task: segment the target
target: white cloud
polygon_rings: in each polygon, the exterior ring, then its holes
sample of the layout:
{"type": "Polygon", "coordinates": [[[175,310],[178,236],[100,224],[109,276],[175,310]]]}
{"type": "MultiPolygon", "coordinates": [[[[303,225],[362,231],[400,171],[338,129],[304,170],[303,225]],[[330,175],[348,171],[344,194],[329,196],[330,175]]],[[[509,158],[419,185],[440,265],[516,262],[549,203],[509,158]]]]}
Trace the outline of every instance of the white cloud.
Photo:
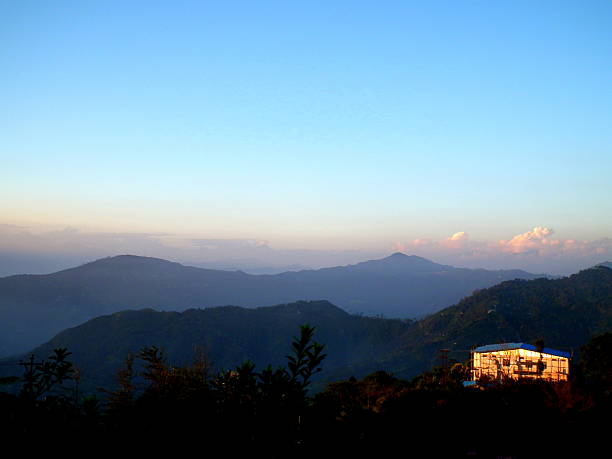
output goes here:
{"type": "Polygon", "coordinates": [[[496,268],[517,268],[535,272],[545,272],[553,274],[568,274],[594,265],[603,261],[612,259],[612,239],[608,238],[587,241],[583,240],[554,238],[555,233],[552,228],[537,226],[531,230],[514,236],[508,239],[495,242],[472,240],[465,231],[457,232],[441,240],[415,239],[408,242],[395,242],[395,248],[401,247],[403,252],[415,254],[440,262],[457,266],[496,268]]]}
{"type": "Polygon", "coordinates": [[[503,251],[520,254],[521,253],[535,253],[547,248],[561,244],[561,241],[557,240],[553,240],[549,238],[554,232],[552,229],[538,226],[532,230],[515,236],[509,240],[503,240],[499,241],[499,245],[503,251]]]}
{"type": "Polygon", "coordinates": [[[463,249],[468,247],[469,243],[469,238],[467,233],[463,231],[457,232],[440,242],[445,247],[456,249],[463,249]]]}
{"type": "Polygon", "coordinates": [[[468,238],[468,236],[466,232],[461,231],[461,232],[454,233],[453,235],[446,239],[449,241],[460,241],[467,240],[468,238]]]}

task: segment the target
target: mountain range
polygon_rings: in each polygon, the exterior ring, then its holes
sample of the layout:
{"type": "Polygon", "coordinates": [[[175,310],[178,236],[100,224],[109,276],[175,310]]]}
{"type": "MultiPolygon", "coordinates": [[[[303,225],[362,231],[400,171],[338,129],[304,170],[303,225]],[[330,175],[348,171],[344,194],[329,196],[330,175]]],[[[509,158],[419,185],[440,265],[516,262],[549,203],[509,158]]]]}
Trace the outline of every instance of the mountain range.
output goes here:
{"type": "Polygon", "coordinates": [[[77,267],[46,275],[18,275],[0,278],[0,357],[26,351],[46,341],[63,329],[77,325],[95,317],[128,309],[150,308],[161,311],[183,311],[187,309],[229,305],[252,307],[268,304],[284,304],[302,300],[327,300],[351,313],[401,318],[421,317],[455,303],[475,290],[485,288],[506,280],[518,278],[531,279],[539,276],[519,270],[502,270],[466,269],[438,264],[420,257],[396,253],[388,257],[347,266],[290,272],[272,275],[255,275],[237,271],[224,271],[191,267],[160,259],[127,255],[105,258],[77,267]]]}
{"type": "Polygon", "coordinates": [[[612,269],[599,266],[562,279],[512,280],[476,292],[454,305],[417,321],[377,318],[352,315],[326,301],[301,302],[251,309],[236,307],[222,307],[188,310],[181,313],[146,310],[121,312],[94,319],[82,325],[64,331],[33,352],[38,356],[48,355],[55,347],[66,347],[73,352],[74,361],[82,371],[84,379],[106,387],[112,387],[114,375],[128,353],[136,353],[144,346],[156,345],[164,349],[171,364],[183,365],[193,358],[197,349],[203,349],[216,369],[228,369],[247,360],[253,361],[259,368],[268,363],[275,365],[284,363],[292,336],[297,335],[299,325],[307,323],[316,327],[315,339],[325,345],[327,355],[320,381],[331,381],[352,376],[360,377],[371,372],[382,369],[404,378],[409,378],[440,363],[437,359],[440,349],[447,349],[449,358],[465,362],[471,348],[479,345],[502,342],[533,342],[543,338],[548,347],[571,351],[576,350],[594,336],[612,330],[612,269]]]}

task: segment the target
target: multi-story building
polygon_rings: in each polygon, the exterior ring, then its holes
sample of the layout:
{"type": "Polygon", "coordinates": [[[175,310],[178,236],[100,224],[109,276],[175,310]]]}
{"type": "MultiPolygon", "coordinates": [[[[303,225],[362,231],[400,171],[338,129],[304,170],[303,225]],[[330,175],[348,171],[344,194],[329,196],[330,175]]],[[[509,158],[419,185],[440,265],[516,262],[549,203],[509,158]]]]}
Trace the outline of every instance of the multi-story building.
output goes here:
{"type": "Polygon", "coordinates": [[[472,351],[471,363],[472,381],[476,381],[485,378],[501,381],[507,379],[540,379],[552,381],[564,381],[568,380],[570,354],[566,352],[548,348],[538,348],[534,345],[523,343],[503,343],[483,346],[476,348],[472,351]]]}

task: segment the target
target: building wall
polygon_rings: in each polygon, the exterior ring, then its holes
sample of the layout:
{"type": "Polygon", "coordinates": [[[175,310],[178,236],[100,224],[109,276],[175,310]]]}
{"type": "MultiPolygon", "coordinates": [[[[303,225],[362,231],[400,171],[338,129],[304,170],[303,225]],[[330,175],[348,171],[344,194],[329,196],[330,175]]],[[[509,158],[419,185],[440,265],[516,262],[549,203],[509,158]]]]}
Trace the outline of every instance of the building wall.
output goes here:
{"type": "Polygon", "coordinates": [[[485,376],[494,379],[501,380],[510,378],[515,379],[527,378],[532,379],[542,379],[554,381],[567,381],[569,372],[569,358],[523,349],[513,349],[487,352],[473,352],[472,357],[472,380],[476,381],[485,376]]]}

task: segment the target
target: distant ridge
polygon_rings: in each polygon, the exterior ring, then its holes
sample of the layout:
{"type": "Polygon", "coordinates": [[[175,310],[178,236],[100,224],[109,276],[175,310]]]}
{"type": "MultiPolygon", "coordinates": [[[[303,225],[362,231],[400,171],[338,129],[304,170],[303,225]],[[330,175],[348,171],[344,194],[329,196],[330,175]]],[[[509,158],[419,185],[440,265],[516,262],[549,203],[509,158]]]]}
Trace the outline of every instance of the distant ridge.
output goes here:
{"type": "Polygon", "coordinates": [[[517,278],[531,279],[538,276],[522,271],[500,271],[475,270],[442,265],[420,257],[395,253],[383,259],[366,261],[352,265],[268,275],[253,275],[238,271],[225,271],[192,267],[157,258],[123,255],[105,258],[48,275],[19,275],[0,278],[0,356],[24,351],[51,338],[57,332],[95,317],[127,309],[151,308],[157,310],[176,311],[225,305],[255,307],[264,304],[285,304],[297,301],[326,299],[349,312],[390,317],[412,318],[430,314],[458,301],[475,290],[491,286],[502,281],[517,278]]]}

